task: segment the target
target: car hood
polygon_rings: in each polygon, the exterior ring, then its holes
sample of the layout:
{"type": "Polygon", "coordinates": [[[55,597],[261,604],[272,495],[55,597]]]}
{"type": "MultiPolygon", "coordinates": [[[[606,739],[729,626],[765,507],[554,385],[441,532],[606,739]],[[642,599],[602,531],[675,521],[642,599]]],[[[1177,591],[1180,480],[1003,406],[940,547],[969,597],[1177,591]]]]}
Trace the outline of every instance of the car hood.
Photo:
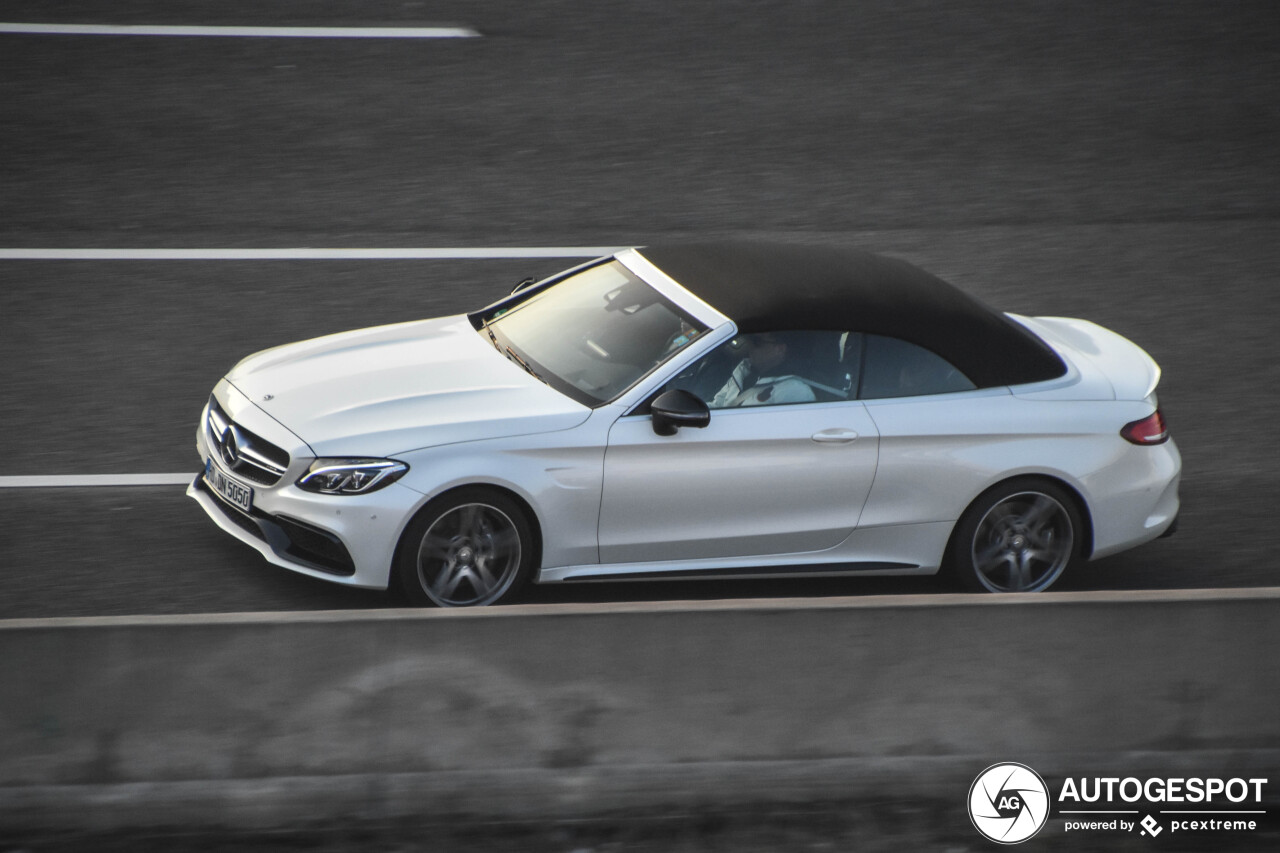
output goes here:
{"type": "Polygon", "coordinates": [[[274,348],[245,358],[226,376],[228,382],[307,443],[318,456],[388,456],[428,446],[565,429],[583,422],[591,411],[538,380],[498,353],[462,315],[352,331],[274,348]]]}

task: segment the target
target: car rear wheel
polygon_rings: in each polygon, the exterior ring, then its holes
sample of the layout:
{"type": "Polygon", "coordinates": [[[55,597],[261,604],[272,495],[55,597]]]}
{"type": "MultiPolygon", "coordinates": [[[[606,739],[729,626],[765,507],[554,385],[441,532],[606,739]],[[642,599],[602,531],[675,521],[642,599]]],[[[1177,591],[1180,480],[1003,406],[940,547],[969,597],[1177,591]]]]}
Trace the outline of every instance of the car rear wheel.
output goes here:
{"type": "Polygon", "coordinates": [[[999,485],[980,496],[968,510],[957,527],[951,544],[950,565],[962,587],[979,592],[1039,592],[1051,586],[1076,559],[1081,549],[1083,524],[1075,502],[1066,491],[1052,482],[1036,479],[1019,479],[999,485]]]}
{"type": "Polygon", "coordinates": [[[488,605],[510,597],[522,586],[531,570],[534,554],[532,530],[523,510],[511,499],[499,493],[481,489],[464,489],[444,496],[429,504],[417,515],[406,531],[397,560],[397,574],[401,589],[411,603],[424,606],[457,607],[488,605]]]}

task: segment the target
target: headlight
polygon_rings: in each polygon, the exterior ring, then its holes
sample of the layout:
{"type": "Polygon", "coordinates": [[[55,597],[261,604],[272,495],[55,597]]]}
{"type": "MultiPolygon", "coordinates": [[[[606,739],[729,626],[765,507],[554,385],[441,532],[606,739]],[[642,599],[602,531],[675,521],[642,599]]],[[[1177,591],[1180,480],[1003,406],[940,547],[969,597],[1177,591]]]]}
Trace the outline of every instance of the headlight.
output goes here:
{"type": "Polygon", "coordinates": [[[297,486],[306,491],[325,494],[350,495],[369,493],[390,484],[405,474],[410,468],[404,463],[388,459],[357,459],[319,458],[311,464],[306,474],[297,481],[297,486]]]}

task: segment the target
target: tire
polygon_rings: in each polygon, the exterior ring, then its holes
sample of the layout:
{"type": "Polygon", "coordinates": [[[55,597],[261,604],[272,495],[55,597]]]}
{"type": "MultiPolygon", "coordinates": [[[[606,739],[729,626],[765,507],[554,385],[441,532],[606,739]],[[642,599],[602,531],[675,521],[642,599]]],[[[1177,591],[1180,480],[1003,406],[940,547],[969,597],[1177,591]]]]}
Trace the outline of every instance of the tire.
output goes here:
{"type": "Polygon", "coordinates": [[[465,488],[439,497],[421,510],[406,529],[396,559],[396,576],[401,592],[409,603],[419,606],[459,607],[488,605],[511,598],[527,582],[536,558],[533,530],[524,510],[512,498],[487,488],[465,488]]]}
{"type": "Polygon", "coordinates": [[[1064,488],[1050,481],[1037,478],[1019,478],[995,486],[974,501],[955,528],[948,554],[949,567],[954,577],[963,588],[976,592],[1038,592],[1049,588],[1080,556],[1084,535],[1084,524],[1075,500],[1064,488]]]}

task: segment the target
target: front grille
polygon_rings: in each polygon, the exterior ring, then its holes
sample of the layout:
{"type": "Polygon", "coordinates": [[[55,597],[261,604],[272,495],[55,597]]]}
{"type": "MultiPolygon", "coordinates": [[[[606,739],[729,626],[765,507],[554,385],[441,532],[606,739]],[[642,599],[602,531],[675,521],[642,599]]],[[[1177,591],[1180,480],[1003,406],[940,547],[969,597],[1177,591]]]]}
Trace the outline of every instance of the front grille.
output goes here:
{"type": "Polygon", "coordinates": [[[232,421],[212,396],[209,402],[206,433],[212,453],[216,454],[222,464],[237,476],[263,486],[272,486],[278,483],[288,467],[290,460],[288,452],[232,421]]]}

